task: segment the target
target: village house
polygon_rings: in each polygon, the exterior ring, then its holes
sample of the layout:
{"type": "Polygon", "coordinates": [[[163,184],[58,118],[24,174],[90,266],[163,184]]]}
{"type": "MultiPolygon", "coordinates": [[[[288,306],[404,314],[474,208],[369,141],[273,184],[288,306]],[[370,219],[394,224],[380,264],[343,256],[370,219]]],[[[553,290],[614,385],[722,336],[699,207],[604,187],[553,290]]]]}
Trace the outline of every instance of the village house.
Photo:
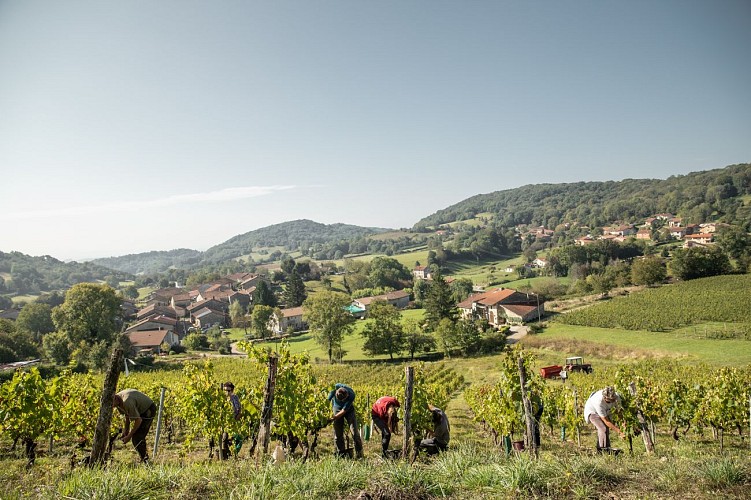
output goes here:
{"type": "Polygon", "coordinates": [[[141,354],[147,351],[157,354],[161,354],[163,345],[171,347],[175,345],[179,345],[180,341],[177,335],[171,330],[144,330],[140,331],[134,331],[127,333],[129,339],[131,344],[131,353],[134,355],[141,354]]]}
{"type": "Polygon", "coordinates": [[[177,309],[179,307],[183,308],[189,305],[194,301],[198,294],[196,290],[194,294],[192,294],[189,292],[172,296],[170,304],[173,309],[177,309]]]}
{"type": "Polygon", "coordinates": [[[386,294],[375,296],[361,298],[353,300],[352,304],[356,307],[365,311],[366,311],[373,302],[378,301],[386,301],[398,309],[401,309],[405,307],[409,304],[409,294],[400,289],[386,294]]]}
{"type": "Polygon", "coordinates": [[[151,304],[138,311],[136,318],[139,322],[140,321],[147,318],[161,316],[169,317],[177,320],[177,315],[175,311],[171,306],[167,306],[155,304],[151,304]]]}
{"type": "Polygon", "coordinates": [[[647,240],[647,241],[651,240],[651,233],[650,229],[642,228],[637,231],[636,235],[636,239],[639,240],[647,240]]]}
{"type": "Polygon", "coordinates": [[[206,330],[214,326],[224,327],[226,323],[226,316],[223,312],[210,309],[206,307],[204,307],[191,314],[192,323],[197,329],[206,330]]]}
{"type": "Polygon", "coordinates": [[[458,304],[462,318],[478,318],[487,320],[490,325],[498,327],[508,324],[517,324],[541,318],[544,313],[544,301],[540,301],[538,295],[519,292],[513,289],[497,288],[479,294],[475,294],[458,304]]]}
{"type": "Polygon", "coordinates": [[[427,280],[431,279],[430,271],[428,266],[416,266],[412,272],[414,279],[418,279],[427,280]]]}
{"type": "Polygon", "coordinates": [[[269,323],[270,328],[274,334],[279,335],[285,333],[302,331],[307,328],[307,326],[303,319],[303,307],[295,307],[293,308],[280,309],[279,314],[275,314],[270,318],[269,323]]]}
{"type": "Polygon", "coordinates": [[[698,233],[700,234],[686,234],[683,238],[684,242],[689,242],[697,243],[703,245],[710,245],[713,241],[713,234],[704,234],[698,233]]]}
{"type": "Polygon", "coordinates": [[[179,336],[183,334],[182,325],[179,321],[173,318],[165,316],[153,316],[141,320],[129,326],[125,331],[126,334],[135,331],[158,330],[169,330],[174,332],[179,336]]]}
{"type": "Polygon", "coordinates": [[[532,267],[537,268],[543,269],[547,267],[549,262],[545,259],[541,258],[535,258],[532,262],[532,267]]]}
{"type": "Polygon", "coordinates": [[[677,226],[672,226],[669,230],[670,236],[674,238],[675,239],[683,239],[686,234],[686,229],[685,227],[677,226]]]}
{"type": "Polygon", "coordinates": [[[588,235],[583,237],[575,239],[574,241],[576,245],[580,246],[584,246],[595,243],[597,241],[590,235],[588,235]]]}
{"type": "Polygon", "coordinates": [[[155,305],[170,306],[172,297],[185,292],[182,288],[172,287],[167,288],[163,288],[152,292],[147,302],[147,305],[155,305]]]}
{"type": "Polygon", "coordinates": [[[603,227],[603,234],[605,235],[620,236],[624,237],[636,234],[636,230],[633,225],[616,225],[618,226],[603,227]]]}

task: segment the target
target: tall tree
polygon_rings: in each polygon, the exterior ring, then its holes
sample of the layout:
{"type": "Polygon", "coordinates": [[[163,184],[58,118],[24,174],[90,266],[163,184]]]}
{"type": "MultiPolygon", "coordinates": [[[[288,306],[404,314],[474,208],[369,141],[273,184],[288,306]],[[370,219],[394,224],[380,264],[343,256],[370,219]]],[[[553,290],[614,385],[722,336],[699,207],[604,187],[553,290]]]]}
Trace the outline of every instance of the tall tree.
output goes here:
{"type": "Polygon", "coordinates": [[[67,291],[64,303],[52,311],[52,318],[57,330],[65,332],[72,342],[92,342],[103,341],[109,344],[113,341],[120,330],[122,322],[121,300],[117,295],[114,289],[106,285],[101,285],[90,283],[81,283],[74,286],[67,291]]]}
{"type": "Polygon", "coordinates": [[[299,307],[305,301],[307,294],[301,275],[294,271],[290,274],[285,288],[284,299],[287,307],[299,307]]]}
{"type": "Polygon", "coordinates": [[[739,226],[726,226],[718,229],[715,239],[718,246],[727,253],[730,258],[737,259],[741,258],[745,254],[751,253],[751,236],[739,226]]]}
{"type": "Polygon", "coordinates": [[[665,280],[667,274],[667,270],[665,265],[661,258],[655,256],[636,259],[631,266],[631,278],[633,283],[637,285],[646,285],[650,286],[660,283],[665,280]]]}
{"type": "Polygon", "coordinates": [[[271,317],[275,314],[275,309],[269,306],[262,305],[258,305],[253,308],[253,311],[251,317],[251,328],[256,337],[264,339],[271,335],[271,330],[269,325],[271,317]]]}
{"type": "Polygon", "coordinates": [[[424,302],[425,316],[429,330],[434,331],[443,318],[455,323],[458,316],[458,312],[453,297],[452,291],[443,276],[439,272],[434,275],[426,298],[424,302]]]}
{"type": "Polygon", "coordinates": [[[363,351],[370,356],[388,354],[392,360],[394,355],[402,352],[405,345],[405,336],[401,321],[401,314],[396,308],[386,301],[379,301],[372,302],[368,310],[368,319],[362,331],[362,335],[366,339],[363,346],[363,351]]]}
{"type": "Polygon", "coordinates": [[[731,271],[731,266],[727,255],[717,246],[707,248],[695,247],[684,249],[678,248],[673,253],[673,257],[670,263],[670,269],[674,276],[682,280],[686,280],[719,275],[726,274],[731,271]]]}
{"type": "Polygon", "coordinates": [[[381,287],[390,287],[396,289],[401,289],[411,278],[411,273],[405,266],[395,259],[388,257],[376,257],[371,261],[368,276],[369,285],[374,288],[381,287]]]}
{"type": "Polygon", "coordinates": [[[253,302],[254,306],[259,305],[263,305],[272,307],[276,307],[277,303],[276,297],[271,288],[265,280],[260,280],[253,294],[253,302]]]}
{"type": "Polygon", "coordinates": [[[244,307],[239,301],[235,300],[231,304],[229,308],[229,314],[231,323],[234,328],[244,328],[246,335],[247,333],[247,324],[248,322],[246,316],[247,312],[244,307]]]}
{"type": "Polygon", "coordinates": [[[346,308],[352,302],[347,295],[338,292],[328,291],[320,291],[306,299],[303,305],[305,319],[309,326],[312,335],[318,345],[327,350],[329,362],[332,362],[334,352],[340,350],[342,341],[344,336],[353,332],[355,319],[346,308]]]}
{"type": "Polygon", "coordinates": [[[52,321],[52,309],[48,304],[30,303],[25,305],[19,313],[16,323],[16,328],[20,331],[29,332],[37,342],[40,342],[43,335],[55,331],[55,326],[52,321]]]}
{"type": "Polygon", "coordinates": [[[415,354],[418,352],[428,352],[436,348],[436,344],[435,339],[432,335],[424,333],[420,324],[416,319],[406,319],[403,327],[405,334],[405,350],[409,353],[410,359],[414,359],[415,354]]]}
{"type": "Polygon", "coordinates": [[[281,268],[283,272],[287,275],[290,275],[293,271],[295,267],[295,261],[292,257],[288,257],[284,259],[283,259],[281,263],[281,268]]]}

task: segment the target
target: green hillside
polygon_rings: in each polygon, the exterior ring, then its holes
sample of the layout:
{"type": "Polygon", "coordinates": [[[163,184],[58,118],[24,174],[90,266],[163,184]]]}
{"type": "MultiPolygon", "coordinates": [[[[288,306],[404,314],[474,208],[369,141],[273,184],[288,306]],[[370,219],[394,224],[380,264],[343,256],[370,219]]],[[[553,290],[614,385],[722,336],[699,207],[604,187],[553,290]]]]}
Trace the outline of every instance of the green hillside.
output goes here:
{"type": "Polygon", "coordinates": [[[469,220],[485,212],[485,218],[493,217],[498,224],[505,226],[524,224],[543,225],[551,229],[564,222],[596,227],[618,221],[630,221],[665,212],[675,214],[696,222],[703,222],[706,217],[720,218],[725,222],[748,226],[751,221],[751,209],[743,197],[751,193],[751,164],[739,164],[723,168],[660,179],[627,179],[620,181],[525,185],[518,188],[477,195],[441,210],[417,222],[416,229],[469,220]]]}

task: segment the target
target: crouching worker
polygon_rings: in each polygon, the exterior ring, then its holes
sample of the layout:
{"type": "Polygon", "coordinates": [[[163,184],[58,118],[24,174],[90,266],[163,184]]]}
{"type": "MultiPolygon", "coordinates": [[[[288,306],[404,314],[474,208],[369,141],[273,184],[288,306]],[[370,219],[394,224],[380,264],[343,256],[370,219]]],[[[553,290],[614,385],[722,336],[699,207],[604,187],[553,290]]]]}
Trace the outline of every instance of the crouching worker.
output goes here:
{"type": "Polygon", "coordinates": [[[611,448],[609,430],[611,429],[619,433],[620,437],[625,439],[625,434],[613,423],[610,420],[610,414],[612,409],[620,404],[620,397],[616,392],[613,387],[607,387],[591,394],[585,404],[584,411],[584,418],[585,422],[590,423],[597,429],[597,444],[596,448],[598,453],[619,454],[620,450],[611,448]]]}
{"type": "Polygon", "coordinates": [[[345,456],[347,453],[344,442],[344,425],[346,421],[349,426],[353,436],[355,450],[357,458],[363,458],[363,444],[358,430],[354,403],[355,397],[355,393],[348,385],[337,383],[334,389],[328,394],[328,400],[332,402],[332,409],[335,415],[328,421],[333,422],[337,451],[339,456],[345,456]]]}
{"type": "Polygon", "coordinates": [[[428,455],[433,455],[438,453],[447,449],[450,437],[450,427],[448,419],[445,413],[441,409],[429,404],[428,407],[431,413],[433,425],[433,431],[429,433],[430,437],[421,441],[418,446],[418,450],[425,450],[428,455]]]}
{"type": "Polygon", "coordinates": [[[151,425],[152,421],[157,415],[157,409],[155,404],[149,397],[137,390],[133,389],[126,389],[113,395],[113,408],[117,409],[119,413],[125,416],[125,423],[123,433],[121,440],[125,443],[132,441],[133,446],[137,451],[140,457],[141,463],[147,463],[148,459],[147,448],[145,439],[151,425]]]}
{"type": "Polygon", "coordinates": [[[397,410],[400,406],[398,400],[389,396],[383,396],[376,401],[372,406],[371,411],[371,415],[374,423],[381,433],[382,439],[382,456],[388,459],[388,451],[391,435],[397,431],[398,418],[397,414],[397,410]]]}
{"type": "MultiPolygon", "coordinates": [[[[234,420],[239,421],[242,414],[242,407],[238,397],[234,392],[235,386],[230,380],[222,384],[222,389],[225,393],[231,406],[234,420]]],[[[226,460],[229,458],[231,453],[230,448],[230,438],[229,433],[224,432],[222,436],[222,442],[221,459],[226,460]]],[[[243,437],[238,434],[234,434],[232,438],[232,452],[236,457],[239,453],[243,442],[243,437]]]]}

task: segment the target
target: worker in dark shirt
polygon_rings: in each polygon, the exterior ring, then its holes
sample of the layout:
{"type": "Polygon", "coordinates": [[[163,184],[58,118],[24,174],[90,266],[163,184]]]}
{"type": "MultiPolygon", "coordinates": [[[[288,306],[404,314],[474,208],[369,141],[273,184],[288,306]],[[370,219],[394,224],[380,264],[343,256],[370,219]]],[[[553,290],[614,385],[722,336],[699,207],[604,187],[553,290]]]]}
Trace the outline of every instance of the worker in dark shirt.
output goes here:
{"type": "Polygon", "coordinates": [[[344,443],[344,426],[345,420],[349,425],[353,436],[356,455],[358,459],[363,457],[363,444],[359,433],[354,405],[355,393],[352,388],[344,384],[337,383],[334,389],[328,394],[328,400],[332,402],[333,417],[329,420],[333,423],[336,445],[339,456],[346,456],[346,449],[344,443]]]}
{"type": "Polygon", "coordinates": [[[430,404],[428,406],[431,413],[433,425],[433,431],[429,433],[430,437],[421,441],[417,448],[424,450],[431,456],[447,449],[450,437],[450,427],[448,419],[444,411],[430,404]]]}

